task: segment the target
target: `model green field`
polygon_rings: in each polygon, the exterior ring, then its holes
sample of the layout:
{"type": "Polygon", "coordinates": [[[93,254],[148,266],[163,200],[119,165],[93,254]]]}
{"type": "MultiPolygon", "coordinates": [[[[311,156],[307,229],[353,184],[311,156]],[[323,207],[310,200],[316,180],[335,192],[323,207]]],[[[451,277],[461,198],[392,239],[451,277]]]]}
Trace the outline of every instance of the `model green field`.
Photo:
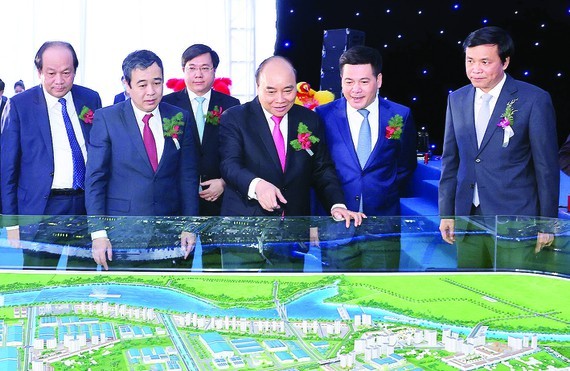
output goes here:
{"type": "Polygon", "coordinates": [[[237,306],[255,309],[272,307],[274,286],[277,280],[279,300],[285,303],[302,293],[338,283],[339,294],[329,300],[333,302],[380,308],[417,318],[463,326],[473,326],[481,322],[491,329],[511,331],[570,334],[570,294],[570,281],[554,277],[522,274],[493,273],[477,274],[392,274],[373,275],[363,274],[329,275],[323,274],[299,275],[264,275],[258,276],[239,274],[222,276],[203,274],[195,275],[113,274],[25,274],[12,272],[0,274],[0,293],[54,286],[103,283],[144,284],[175,289],[204,299],[224,308],[237,306]]]}

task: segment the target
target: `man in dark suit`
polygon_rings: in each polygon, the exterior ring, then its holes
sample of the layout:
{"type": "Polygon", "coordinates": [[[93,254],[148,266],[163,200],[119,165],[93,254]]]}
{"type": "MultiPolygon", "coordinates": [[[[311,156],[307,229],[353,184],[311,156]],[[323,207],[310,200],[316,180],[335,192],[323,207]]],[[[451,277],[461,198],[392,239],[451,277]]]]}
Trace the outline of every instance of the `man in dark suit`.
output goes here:
{"type": "MultiPolygon", "coordinates": [[[[174,106],[161,102],[163,87],[163,69],[161,59],[155,54],[147,50],[139,50],[128,55],[122,64],[129,94],[131,99],[99,110],[95,115],[89,150],[90,155],[87,162],[86,205],[88,216],[106,215],[119,216],[169,216],[198,214],[198,162],[193,131],[188,129],[188,112],[174,106]]],[[[97,230],[92,233],[93,243],[93,258],[107,269],[107,258],[112,259],[111,243],[104,230],[97,230]]],[[[193,235],[186,235],[181,242],[187,253],[193,248],[193,235]]]]}
{"type": "MultiPolygon", "coordinates": [[[[495,215],[513,215],[557,218],[558,214],[559,176],[555,111],[550,96],[547,92],[535,86],[514,79],[505,73],[514,49],[513,41],[507,32],[497,27],[485,27],[471,33],[464,42],[466,73],[472,83],[449,94],[447,109],[441,176],[439,187],[439,210],[441,217],[440,229],[442,237],[448,243],[455,243],[455,216],[471,215],[473,219],[489,217],[494,220],[495,215]]],[[[482,246],[479,238],[468,244],[466,235],[458,249],[458,263],[460,267],[491,267],[493,260],[493,241],[489,240],[490,246],[482,246]]],[[[518,264],[523,264],[523,250],[511,248],[496,257],[498,267],[514,267],[518,264]]],[[[538,233],[536,247],[539,252],[542,247],[552,245],[553,235],[549,233],[538,233]]]]}
{"type": "MultiPolygon", "coordinates": [[[[2,209],[3,215],[85,215],[84,183],[85,179],[85,162],[93,111],[101,107],[101,100],[98,93],[90,89],[74,84],[74,79],[78,65],[78,59],[72,46],[66,42],[56,41],[44,43],[39,49],[35,58],[35,64],[39,74],[41,84],[12,97],[7,104],[1,138],[1,179],[2,209]]],[[[19,222],[14,220],[14,227],[9,227],[8,238],[14,241],[20,241],[20,229],[15,226],[19,222]]],[[[30,238],[35,239],[37,230],[33,229],[30,238]]]]}
{"type": "Polygon", "coordinates": [[[190,112],[191,116],[189,126],[194,133],[197,147],[200,151],[200,168],[201,188],[199,193],[200,199],[200,216],[220,216],[222,196],[225,187],[225,183],[220,174],[219,142],[218,138],[219,126],[219,114],[229,108],[240,104],[239,100],[228,95],[212,90],[216,69],[219,63],[219,55],[208,46],[201,44],[194,44],[186,49],[182,56],[182,66],[186,88],[180,91],[164,96],[163,101],[179,107],[190,112]]]}
{"type": "Polygon", "coordinates": [[[123,92],[116,94],[114,98],[113,104],[115,104],[124,101],[129,98],[128,91],[127,93],[126,86],[125,77],[123,76],[121,76],[121,83],[123,86],[123,92]]]}
{"type": "Polygon", "coordinates": [[[343,97],[323,106],[317,107],[316,111],[324,121],[327,143],[345,194],[345,203],[349,209],[359,209],[368,215],[381,216],[400,216],[400,192],[417,166],[416,153],[416,135],[414,122],[409,108],[378,97],[378,90],[382,84],[382,61],[379,51],[365,46],[356,46],[344,52],[339,61],[341,74],[343,97]]]}
{"type": "MultiPolygon", "coordinates": [[[[382,58],[378,50],[365,46],[355,46],[343,53],[339,61],[343,97],[323,106],[317,107],[316,111],[324,121],[327,141],[335,167],[345,195],[344,201],[349,209],[358,209],[369,216],[400,216],[400,194],[417,165],[416,152],[416,134],[414,121],[409,108],[378,97],[378,91],[382,84],[382,58]]],[[[336,249],[337,258],[347,262],[351,260],[360,266],[365,260],[374,266],[367,267],[380,269],[384,260],[387,264],[384,268],[399,269],[399,237],[395,237],[388,244],[386,238],[380,240],[374,249],[368,236],[364,236],[364,242],[336,249]],[[382,258],[371,258],[372,254],[382,254],[382,258]]],[[[399,222],[392,234],[399,235],[399,222]]],[[[361,228],[356,233],[366,231],[361,228]]]]}
{"type": "Polygon", "coordinates": [[[257,96],[253,101],[226,110],[221,117],[220,130],[221,173],[227,184],[222,203],[221,215],[264,216],[271,215],[310,216],[310,188],[313,187],[324,205],[337,220],[345,220],[347,228],[353,218],[356,226],[362,222],[362,214],[348,210],[344,204],[344,196],[326,145],[321,121],[315,113],[294,103],[296,92],[296,77],[294,68],[285,58],[276,56],[267,59],[261,63],[256,73],[257,96]],[[309,140],[310,136],[321,141],[309,140]],[[306,135],[304,140],[300,134],[306,135]]]}

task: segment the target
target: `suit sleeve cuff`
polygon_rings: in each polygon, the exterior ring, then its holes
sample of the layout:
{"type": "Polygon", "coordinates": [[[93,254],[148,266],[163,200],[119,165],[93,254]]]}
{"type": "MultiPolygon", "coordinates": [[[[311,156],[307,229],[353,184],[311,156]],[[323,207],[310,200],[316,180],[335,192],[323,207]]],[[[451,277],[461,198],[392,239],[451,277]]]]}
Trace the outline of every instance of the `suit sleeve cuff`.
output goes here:
{"type": "Polygon", "coordinates": [[[334,204],[331,208],[330,212],[333,217],[334,220],[337,221],[343,220],[344,219],[339,219],[335,218],[333,214],[332,215],[332,210],[334,210],[336,208],[340,208],[347,209],[346,205],[344,204],[334,204]]]}
{"type": "Polygon", "coordinates": [[[251,182],[248,189],[248,198],[257,200],[256,194],[255,191],[257,184],[263,179],[259,178],[254,178],[251,182]]]}
{"type": "Polygon", "coordinates": [[[98,231],[92,232],[91,235],[92,240],[94,240],[98,238],[108,238],[106,231],[107,230],[100,230],[98,231]]]}

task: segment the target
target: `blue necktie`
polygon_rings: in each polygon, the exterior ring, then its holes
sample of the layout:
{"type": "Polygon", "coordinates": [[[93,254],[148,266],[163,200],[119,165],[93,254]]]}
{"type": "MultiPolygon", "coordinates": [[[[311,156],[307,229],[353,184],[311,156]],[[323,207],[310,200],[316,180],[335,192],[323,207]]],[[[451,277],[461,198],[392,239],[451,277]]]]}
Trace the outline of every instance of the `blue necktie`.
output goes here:
{"type": "Polygon", "coordinates": [[[206,99],[203,97],[196,97],[195,99],[198,103],[197,109],[196,112],[196,121],[199,134],[200,142],[202,142],[203,134],[205,125],[205,121],[203,107],[203,103],[206,99]]]}
{"type": "Polygon", "coordinates": [[[371,151],[371,130],[368,118],[369,111],[365,109],[361,109],[357,111],[363,116],[363,120],[359,132],[359,136],[358,140],[357,153],[361,168],[364,168],[367,161],[370,155],[371,151]]]}
{"type": "Polygon", "coordinates": [[[65,97],[58,100],[62,106],[62,114],[68,138],[71,148],[72,153],[73,171],[73,189],[84,189],[85,171],[85,163],[82,151],[76,137],[71,120],[67,110],[65,97]]]}

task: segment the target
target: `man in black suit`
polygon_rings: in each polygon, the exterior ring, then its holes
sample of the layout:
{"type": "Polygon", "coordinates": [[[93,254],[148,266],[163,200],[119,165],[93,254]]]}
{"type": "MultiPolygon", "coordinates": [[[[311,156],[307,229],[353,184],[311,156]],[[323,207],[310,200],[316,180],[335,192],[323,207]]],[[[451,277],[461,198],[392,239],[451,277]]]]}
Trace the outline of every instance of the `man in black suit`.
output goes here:
{"type": "Polygon", "coordinates": [[[219,63],[219,55],[208,46],[201,44],[194,44],[187,48],[182,55],[182,65],[186,87],[185,89],[164,96],[163,101],[179,107],[191,113],[190,126],[194,132],[197,147],[200,151],[200,164],[199,168],[201,180],[199,195],[200,199],[200,216],[219,216],[221,207],[221,197],[224,191],[225,183],[220,173],[219,143],[218,139],[219,125],[219,115],[226,109],[240,104],[239,100],[228,95],[212,90],[216,69],[219,63]]]}
{"type": "Polygon", "coordinates": [[[347,228],[352,218],[356,226],[361,225],[363,214],[348,210],[344,204],[344,195],[324,140],[323,125],[317,114],[307,108],[294,104],[296,93],[296,73],[290,62],[283,57],[275,56],[263,61],[256,72],[257,97],[252,101],[225,111],[222,116],[220,128],[221,174],[227,185],[222,204],[222,215],[264,216],[264,215],[310,216],[310,188],[314,188],[322,202],[336,220],[345,220],[347,228]]]}

